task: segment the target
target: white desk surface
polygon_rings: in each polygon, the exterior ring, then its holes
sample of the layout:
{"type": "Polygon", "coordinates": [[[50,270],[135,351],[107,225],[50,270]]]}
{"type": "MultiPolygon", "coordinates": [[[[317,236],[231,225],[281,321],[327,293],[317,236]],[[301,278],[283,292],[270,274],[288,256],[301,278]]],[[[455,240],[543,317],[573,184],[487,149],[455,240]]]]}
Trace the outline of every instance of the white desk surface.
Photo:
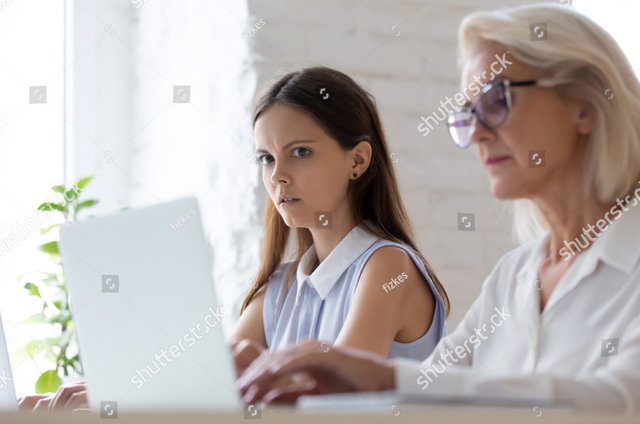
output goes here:
{"type": "Polygon", "coordinates": [[[243,410],[237,413],[213,413],[209,414],[195,413],[126,413],[120,412],[116,419],[101,418],[98,413],[0,413],[0,424],[41,424],[45,423],[60,424],[91,423],[108,424],[112,423],[140,424],[144,423],[155,424],[214,424],[223,423],[266,424],[270,423],[285,424],[311,423],[334,424],[342,423],[361,424],[395,423],[400,424],[418,423],[423,424],[485,424],[507,423],[512,424],[547,424],[551,423],[576,424],[602,423],[607,424],[640,424],[640,417],[588,413],[573,413],[565,411],[525,408],[492,408],[437,406],[402,406],[388,413],[378,414],[316,414],[302,413],[292,408],[280,407],[270,407],[262,411],[259,418],[245,418],[243,410]]]}

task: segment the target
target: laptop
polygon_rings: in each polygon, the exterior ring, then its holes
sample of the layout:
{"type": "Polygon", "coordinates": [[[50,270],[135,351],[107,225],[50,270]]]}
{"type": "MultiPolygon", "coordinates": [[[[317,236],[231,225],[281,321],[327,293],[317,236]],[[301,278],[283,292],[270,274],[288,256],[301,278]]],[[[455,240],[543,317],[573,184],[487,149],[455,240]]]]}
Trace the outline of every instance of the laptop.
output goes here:
{"type": "Polygon", "coordinates": [[[0,318],[0,411],[17,411],[17,400],[13,381],[11,368],[1,317],[0,318]]]}
{"type": "Polygon", "coordinates": [[[224,338],[222,321],[227,317],[224,307],[217,302],[212,279],[211,257],[204,235],[198,203],[194,198],[186,198],[159,205],[126,211],[109,216],[70,223],[60,229],[60,249],[70,294],[71,310],[77,330],[79,349],[87,383],[90,406],[104,416],[113,418],[121,410],[188,410],[192,411],[235,410],[241,407],[232,357],[224,338]]]}

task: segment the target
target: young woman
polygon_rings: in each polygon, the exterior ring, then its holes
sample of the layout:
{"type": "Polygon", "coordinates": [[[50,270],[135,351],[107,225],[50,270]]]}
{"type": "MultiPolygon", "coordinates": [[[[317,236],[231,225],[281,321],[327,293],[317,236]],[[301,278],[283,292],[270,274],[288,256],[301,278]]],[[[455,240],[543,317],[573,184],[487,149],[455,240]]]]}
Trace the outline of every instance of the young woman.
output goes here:
{"type": "Polygon", "coordinates": [[[444,334],[448,302],[445,291],[427,262],[417,249],[399,191],[386,140],[373,98],[348,76],[332,69],[317,67],[287,74],[270,87],[259,100],[255,109],[254,122],[257,161],[262,168],[262,180],[269,197],[265,218],[265,232],[262,261],[254,284],[244,302],[233,340],[249,339],[271,351],[314,338],[330,345],[348,346],[390,357],[422,358],[429,354],[444,334]],[[296,254],[292,262],[284,259],[288,241],[292,243],[296,254]]]}
{"type": "MultiPolygon", "coordinates": [[[[257,104],[254,116],[257,161],[262,168],[262,179],[270,200],[266,208],[263,256],[255,282],[244,302],[241,315],[231,339],[237,370],[240,374],[263,349],[273,351],[312,339],[322,340],[324,350],[333,345],[355,348],[392,358],[420,359],[428,356],[445,333],[445,321],[449,306],[447,295],[428,263],[417,249],[399,191],[382,127],[373,98],[347,75],[327,68],[309,68],[286,75],[269,88],[257,104]],[[293,261],[284,260],[289,240],[297,253],[293,261]]],[[[29,396],[20,400],[21,410],[51,410],[81,408],[87,405],[86,384],[78,383],[62,387],[56,394],[29,396]]]]}
{"type": "Polygon", "coordinates": [[[292,399],[303,393],[395,389],[401,393],[435,393],[442,389],[468,394],[515,394],[567,403],[575,408],[640,413],[640,162],[640,83],[619,46],[607,32],[571,8],[536,5],[470,15],[463,21],[460,31],[463,93],[475,83],[483,86],[462,109],[451,115],[449,123],[454,141],[461,148],[474,145],[487,171],[490,188],[495,198],[528,201],[517,213],[517,222],[529,228],[541,225],[541,236],[504,255],[485,282],[483,290],[458,327],[440,342],[433,354],[423,362],[390,360],[341,346],[325,350],[315,341],[258,358],[239,379],[246,401],[292,399]],[[277,387],[279,379],[303,371],[313,376],[312,385],[277,387]],[[546,41],[530,41],[530,23],[545,22],[550,33],[546,41]],[[498,76],[490,77],[494,62],[508,52],[510,65],[498,76]]]}

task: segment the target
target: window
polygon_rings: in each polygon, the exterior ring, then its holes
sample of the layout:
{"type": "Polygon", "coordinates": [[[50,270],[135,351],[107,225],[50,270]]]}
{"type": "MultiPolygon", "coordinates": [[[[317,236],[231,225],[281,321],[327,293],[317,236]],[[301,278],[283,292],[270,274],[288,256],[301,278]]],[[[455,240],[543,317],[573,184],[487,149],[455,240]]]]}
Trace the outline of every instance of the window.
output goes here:
{"type": "Polygon", "coordinates": [[[585,14],[607,30],[618,42],[630,60],[637,74],[640,75],[640,50],[637,46],[637,17],[640,13],[640,3],[636,0],[620,0],[605,2],[598,0],[574,0],[573,3],[577,10],[585,14]]]}
{"type": "MultiPolygon", "coordinates": [[[[64,64],[64,1],[46,0],[0,1],[0,76],[0,304],[10,355],[29,341],[46,336],[38,326],[17,324],[36,311],[37,305],[29,303],[26,293],[16,276],[26,271],[37,270],[45,264],[46,258],[36,247],[43,241],[39,233],[39,225],[32,225],[37,218],[36,208],[49,194],[49,187],[62,182],[64,174],[63,110],[64,64]]],[[[12,364],[16,389],[19,395],[34,392],[33,384],[40,372],[31,360],[14,360],[12,364]]]]}

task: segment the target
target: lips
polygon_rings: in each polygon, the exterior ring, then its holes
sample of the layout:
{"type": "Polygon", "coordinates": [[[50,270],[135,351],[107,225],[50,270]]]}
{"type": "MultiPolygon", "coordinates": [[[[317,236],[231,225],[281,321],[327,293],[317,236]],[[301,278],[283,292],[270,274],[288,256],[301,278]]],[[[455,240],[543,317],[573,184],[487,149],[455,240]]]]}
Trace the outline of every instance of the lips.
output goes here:
{"type": "Polygon", "coordinates": [[[279,205],[292,203],[293,202],[300,200],[300,199],[289,196],[283,195],[279,197],[278,203],[279,205]]]}
{"type": "Polygon", "coordinates": [[[502,162],[510,158],[510,156],[504,155],[495,155],[497,156],[493,156],[489,157],[484,161],[486,165],[491,166],[489,165],[494,165],[502,162]]]}

